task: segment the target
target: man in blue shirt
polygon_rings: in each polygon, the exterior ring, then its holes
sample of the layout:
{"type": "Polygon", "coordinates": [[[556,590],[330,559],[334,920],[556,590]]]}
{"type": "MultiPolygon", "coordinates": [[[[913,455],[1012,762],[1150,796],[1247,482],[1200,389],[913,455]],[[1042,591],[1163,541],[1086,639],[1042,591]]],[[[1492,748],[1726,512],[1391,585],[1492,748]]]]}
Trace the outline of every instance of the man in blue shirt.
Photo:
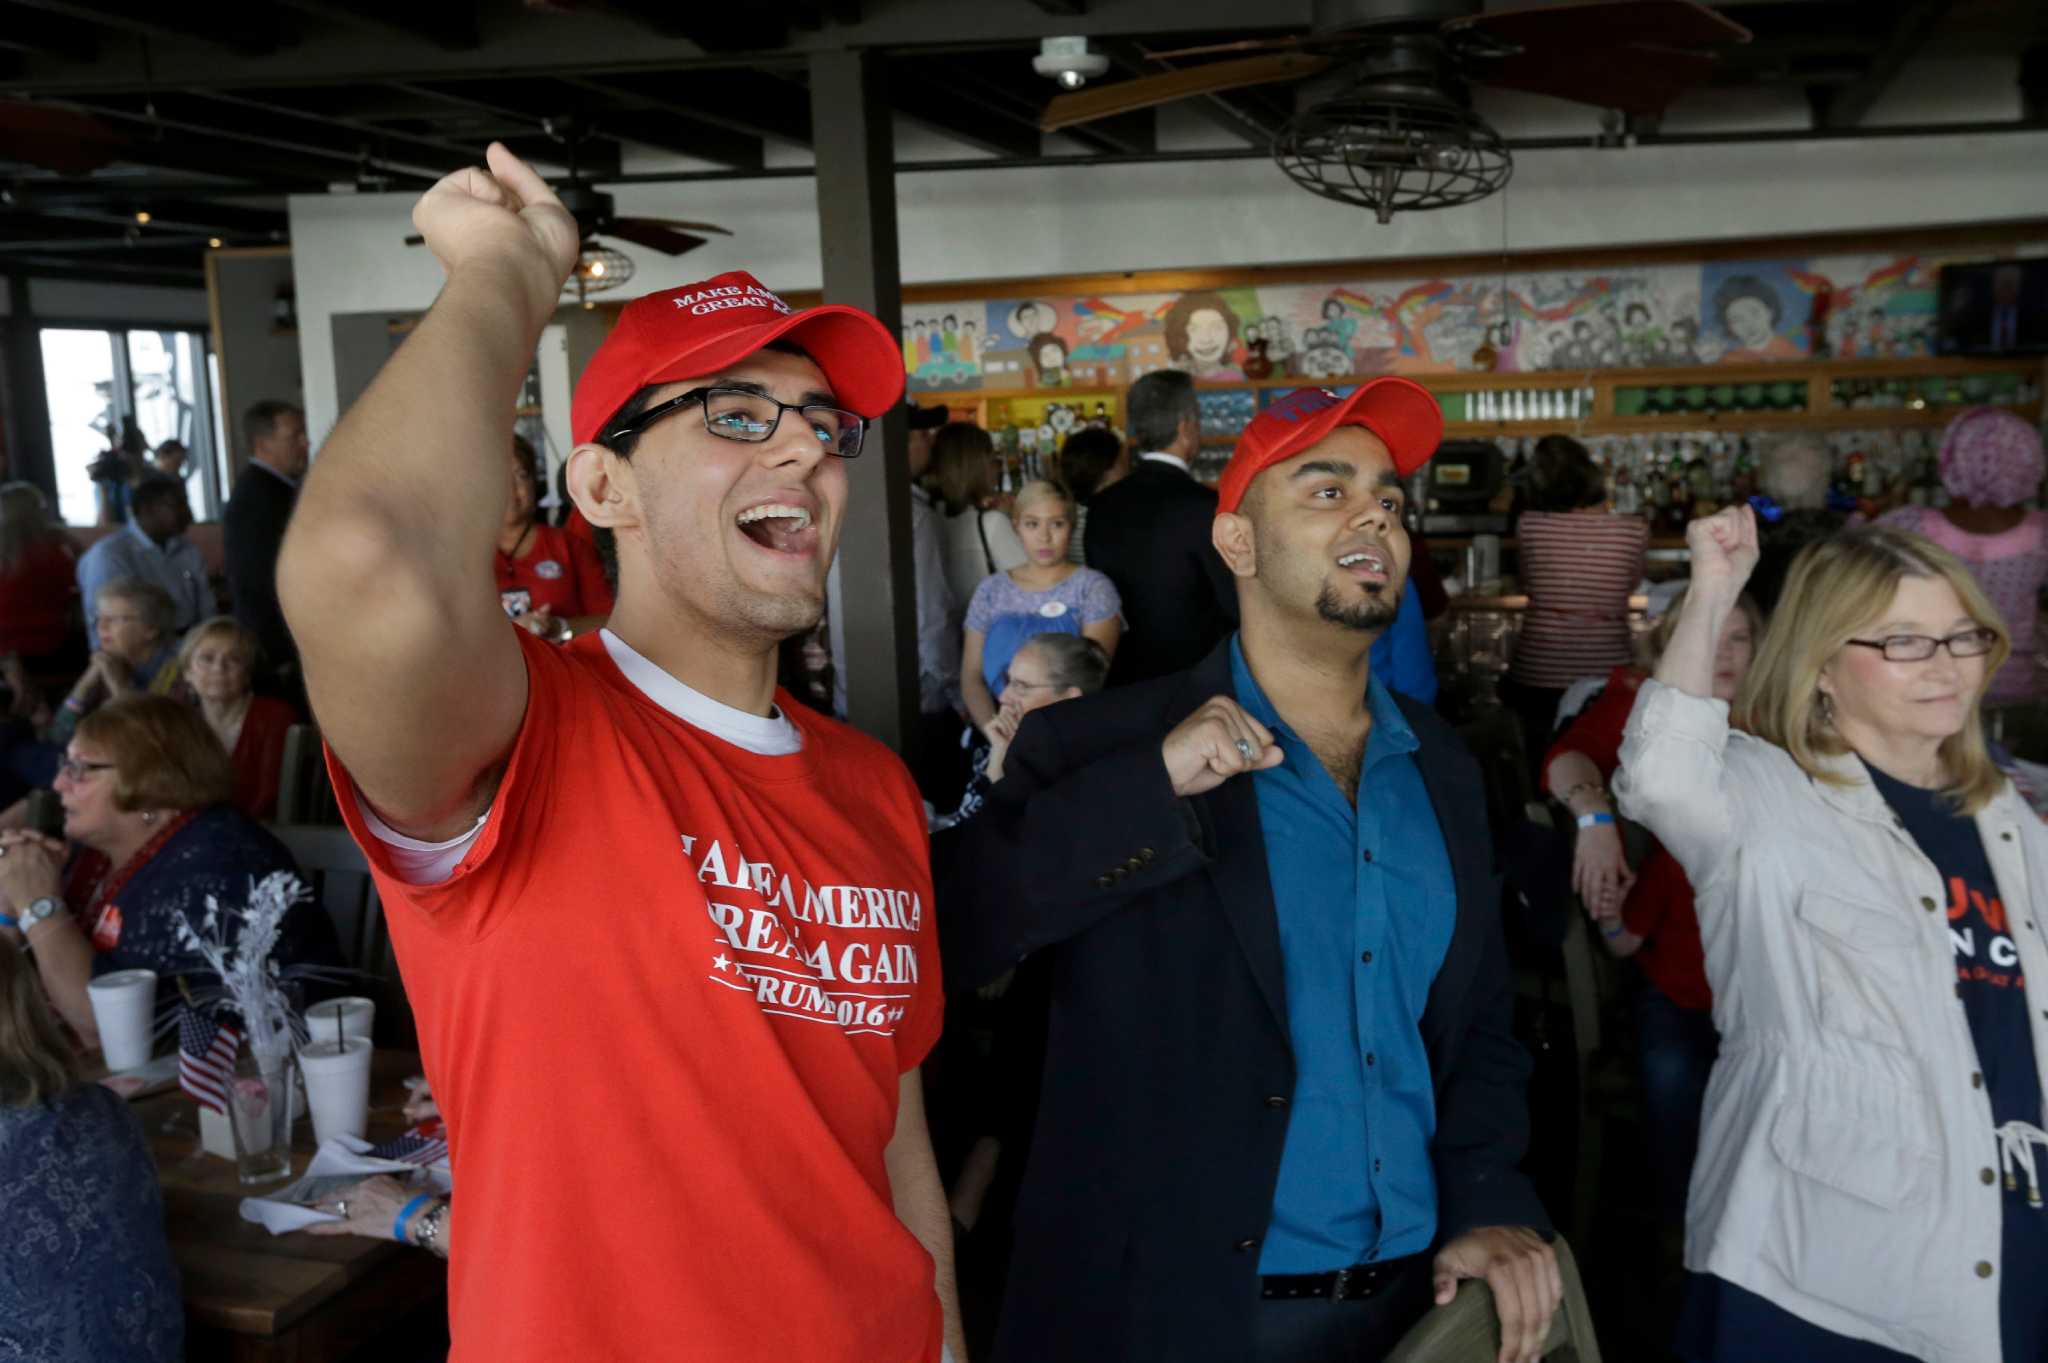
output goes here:
{"type": "Polygon", "coordinates": [[[102,586],[131,577],[162,587],[175,607],[172,628],[178,634],[216,613],[216,604],[205,565],[197,549],[183,535],[193,522],[183,482],[153,472],[139,481],[132,496],[131,522],[100,538],[79,560],[77,572],[88,639],[96,638],[97,597],[102,586]]]}
{"type": "Polygon", "coordinates": [[[1369,648],[1394,620],[1410,561],[1400,483],[1435,451],[1442,419],[1426,389],[1381,378],[1344,397],[1306,389],[1278,401],[1247,428],[1222,479],[1212,544],[1236,583],[1242,630],[1195,669],[1038,712],[1025,721],[978,821],[933,843],[949,976],[990,975],[1031,952],[1048,956],[1053,985],[1043,1105],[1026,1178],[997,1357],[1288,1363],[1377,1360],[1462,1278],[1485,1278],[1500,1305],[1504,1363],[1535,1360],[1561,1292],[1546,1216],[1516,1166],[1526,1140],[1527,1060],[1509,1031],[1510,992],[1481,781],[1474,761],[1439,717],[1371,675],[1369,648]]]}

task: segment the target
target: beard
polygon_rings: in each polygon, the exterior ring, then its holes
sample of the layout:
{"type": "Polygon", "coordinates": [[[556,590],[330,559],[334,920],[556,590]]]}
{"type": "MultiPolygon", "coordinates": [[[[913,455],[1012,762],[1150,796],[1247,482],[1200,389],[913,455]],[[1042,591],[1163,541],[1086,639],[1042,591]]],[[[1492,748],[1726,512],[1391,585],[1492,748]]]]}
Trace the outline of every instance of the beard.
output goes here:
{"type": "Polygon", "coordinates": [[[1383,630],[1392,624],[1398,611],[1400,596],[1399,590],[1391,582],[1376,595],[1369,594],[1364,601],[1348,605],[1341,600],[1334,589],[1325,583],[1315,602],[1316,614],[1323,620],[1357,632],[1373,632],[1383,630]]]}

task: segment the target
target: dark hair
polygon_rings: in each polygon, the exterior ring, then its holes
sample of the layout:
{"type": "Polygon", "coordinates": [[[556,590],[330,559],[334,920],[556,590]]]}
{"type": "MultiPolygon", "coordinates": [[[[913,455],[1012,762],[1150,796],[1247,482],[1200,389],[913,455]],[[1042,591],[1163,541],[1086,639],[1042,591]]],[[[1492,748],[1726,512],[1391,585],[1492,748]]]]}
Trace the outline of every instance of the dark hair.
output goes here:
{"type": "Polygon", "coordinates": [[[1111,430],[1090,426],[1076,431],[1066,440],[1060,451],[1060,467],[1064,480],[1084,506],[1122,452],[1122,442],[1111,430]]]}
{"type": "Polygon", "coordinates": [[[1051,681],[1059,690],[1074,686],[1087,695],[1101,690],[1109,673],[1110,657],[1099,643],[1082,635],[1063,633],[1044,633],[1028,637],[1018,649],[1031,648],[1043,659],[1052,675],[1051,681]]]}
{"type": "Polygon", "coordinates": [[[1524,474],[1525,509],[1544,512],[1566,512],[1596,504],[1605,499],[1604,480],[1583,444],[1567,435],[1548,435],[1537,441],[1524,474]]]}
{"type": "Polygon", "coordinates": [[[278,400],[262,400],[253,404],[246,410],[243,420],[243,432],[245,441],[252,447],[259,441],[266,439],[273,435],[281,418],[288,415],[303,415],[301,408],[294,404],[278,400]]]}
{"type": "Polygon", "coordinates": [[[1182,294],[1164,316],[1162,324],[1169,355],[1177,358],[1188,354],[1188,327],[1195,313],[1204,310],[1217,311],[1228,327],[1230,342],[1234,344],[1241,335],[1241,322],[1235,311],[1222,294],[1212,290],[1200,290],[1182,294]]]}
{"type": "Polygon", "coordinates": [[[1651,312],[1648,306],[1642,302],[1638,301],[1630,303],[1624,311],[1624,318],[1632,318],[1636,313],[1640,312],[1646,321],[1650,318],[1651,312]]]}
{"type": "Polygon", "coordinates": [[[1167,369],[1144,375],[1132,384],[1126,395],[1129,437],[1134,447],[1141,452],[1164,450],[1176,440],[1182,421],[1192,419],[1199,424],[1200,410],[1192,376],[1181,370],[1167,369]]]}
{"type": "Polygon", "coordinates": [[[978,507],[994,490],[993,462],[996,454],[993,439],[983,428],[969,422],[950,422],[939,429],[933,440],[929,464],[929,479],[939,494],[949,515],[956,515],[978,507]]]}
{"type": "MultiPolygon", "coordinates": [[[[649,407],[660,385],[646,385],[637,390],[609,417],[591,443],[605,447],[622,459],[630,459],[642,432],[630,428],[649,407]]],[[[608,586],[616,594],[619,576],[615,533],[608,527],[592,526],[593,539],[608,586]]]]}
{"type": "Polygon", "coordinates": [[[170,504],[187,505],[186,483],[159,471],[151,471],[136,481],[131,497],[131,507],[134,512],[139,513],[153,506],[170,504]]]}
{"type": "Polygon", "coordinates": [[[1745,274],[1731,277],[1721,284],[1714,294],[1714,314],[1726,330],[1726,311],[1735,302],[1750,298],[1760,301],[1769,309],[1773,331],[1778,327],[1781,318],[1782,307],[1777,291],[1758,276],[1745,274]]]}
{"type": "Polygon", "coordinates": [[[1042,332],[1033,336],[1027,344],[1032,363],[1036,364],[1042,348],[1047,345],[1058,346],[1063,365],[1070,354],[1067,342],[1053,332],[1042,332]]]}

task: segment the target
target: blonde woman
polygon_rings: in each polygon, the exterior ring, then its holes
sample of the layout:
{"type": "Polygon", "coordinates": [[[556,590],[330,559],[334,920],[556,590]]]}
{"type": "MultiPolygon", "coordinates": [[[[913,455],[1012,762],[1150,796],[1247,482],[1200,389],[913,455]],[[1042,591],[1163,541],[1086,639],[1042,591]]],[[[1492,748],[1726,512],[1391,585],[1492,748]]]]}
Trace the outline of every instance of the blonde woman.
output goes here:
{"type": "Polygon", "coordinates": [[[256,634],[231,616],[218,616],[198,624],[187,635],[179,653],[179,667],[184,681],[198,701],[203,717],[232,759],[235,776],[233,804],[252,819],[265,823],[274,817],[280,792],[284,748],[289,731],[298,718],[286,701],[253,692],[259,646],[256,634]]]}
{"type": "Polygon", "coordinates": [[[1121,633],[1121,600],[1115,587],[1104,573],[1068,562],[1067,551],[1073,525],[1074,499],[1061,486],[1043,480],[1026,484],[1016,495],[1011,517],[1028,559],[1020,566],[986,577],[974,591],[966,613],[961,682],[962,698],[975,724],[984,728],[995,718],[1012,658],[1027,639],[1047,632],[1080,634],[1098,643],[1113,658],[1121,633]]]}
{"type": "Polygon", "coordinates": [[[1759,1359],[1979,1362],[2043,1359],[2048,1339],[2048,1221],[2035,1171],[2044,1147],[2040,1058],[2048,1053],[2048,952],[2039,925],[2048,904],[2048,832],[1989,760],[1978,717],[1985,689],[2010,647],[2002,619],[1958,560],[1920,536],[1884,527],[1852,531],[1812,546],[1796,561],[1764,641],[1731,709],[1711,696],[1716,638],[1758,559],[1756,516],[1745,505],[1691,526],[1692,586],[1672,638],[1629,721],[1617,791],[1622,812],[1649,826],[1693,880],[1721,1049],[1706,1097],[1687,1217],[1688,1300],[1680,1322],[1679,1356],[1696,1363],[1759,1359]]]}
{"type": "Polygon", "coordinates": [[[183,1356],[183,1309],[177,1272],[165,1234],[161,1194],[144,1133],[124,1100],[102,1085],[79,1081],[72,1046],[51,1014],[29,955],[0,946],[0,1224],[9,1228],[0,1279],[0,1352],[42,1363],[93,1363],[107,1359],[171,1363],[183,1356]]]}

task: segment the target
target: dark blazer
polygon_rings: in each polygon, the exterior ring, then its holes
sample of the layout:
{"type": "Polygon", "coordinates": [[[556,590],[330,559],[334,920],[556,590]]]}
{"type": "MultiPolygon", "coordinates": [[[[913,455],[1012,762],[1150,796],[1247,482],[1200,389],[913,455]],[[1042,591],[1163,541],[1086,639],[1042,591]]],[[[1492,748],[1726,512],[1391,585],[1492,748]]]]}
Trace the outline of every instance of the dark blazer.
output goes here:
{"type": "MultiPolygon", "coordinates": [[[[1042,709],[1026,718],[982,813],[932,842],[941,938],[949,984],[973,985],[1038,952],[1052,969],[1052,996],[1042,1102],[1016,1216],[1016,1241],[996,1352],[1001,1363],[1084,1358],[1094,1363],[1239,1363],[1252,1356],[1260,1242],[1268,1226],[1295,1079],[1279,936],[1253,782],[1241,776],[1196,799],[1174,797],[1159,750],[1165,734],[1212,696],[1233,694],[1228,647],[1220,647],[1192,671],[1042,709]]],[[[1550,1226],[1531,1184],[1516,1170],[1526,1145],[1528,1057],[1510,1031],[1511,985],[1479,766],[1435,712],[1396,696],[1420,743],[1416,757],[1450,854],[1457,897],[1455,930],[1419,1023],[1435,1085],[1439,1244],[1479,1225],[1550,1226]]]]}
{"type": "Polygon", "coordinates": [[[280,548],[298,491],[270,470],[250,464],[237,479],[223,515],[223,532],[225,564],[235,618],[256,634],[264,650],[266,666],[275,671],[296,663],[297,653],[279,605],[275,579],[280,548]]]}
{"type": "Polygon", "coordinates": [[[1108,575],[1118,590],[1127,627],[1116,651],[1109,680],[1112,686],[1153,678],[1194,666],[1237,627],[1235,581],[1212,546],[1211,528],[1217,509],[1216,494],[1172,465],[1141,459],[1128,475],[1090,500],[1084,548],[1088,565],[1108,575]]]}

